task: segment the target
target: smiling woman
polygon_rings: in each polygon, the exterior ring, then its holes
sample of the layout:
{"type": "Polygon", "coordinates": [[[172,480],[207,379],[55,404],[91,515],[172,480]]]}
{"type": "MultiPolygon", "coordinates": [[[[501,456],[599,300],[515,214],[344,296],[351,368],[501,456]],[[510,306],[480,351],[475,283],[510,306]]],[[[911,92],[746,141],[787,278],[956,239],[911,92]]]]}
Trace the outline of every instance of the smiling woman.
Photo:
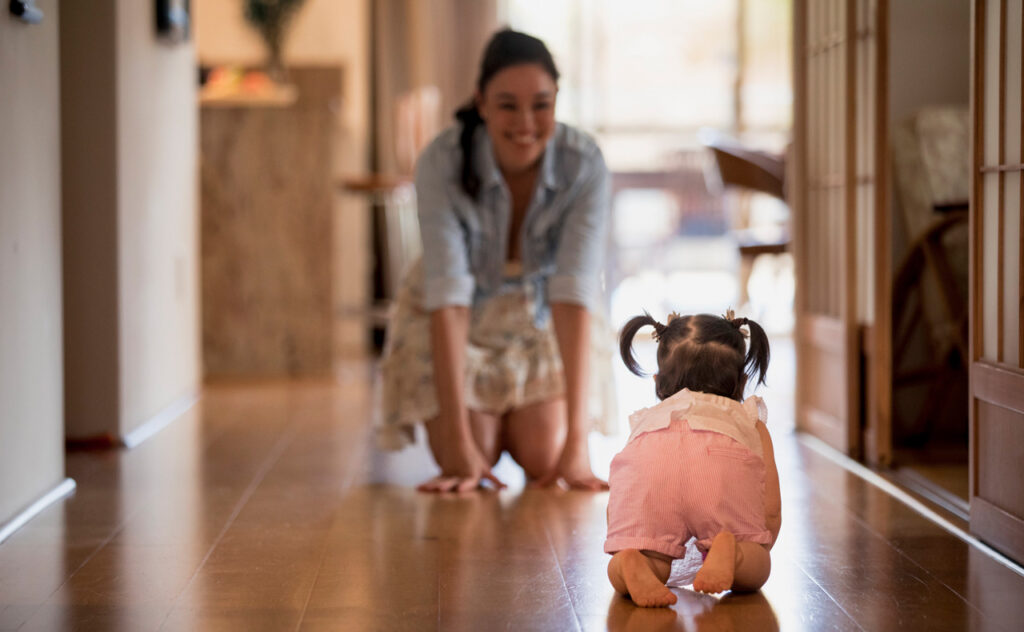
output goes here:
{"type": "Polygon", "coordinates": [[[605,431],[614,412],[610,383],[610,340],[603,322],[600,282],[609,210],[609,176],[600,151],[590,136],[554,121],[559,73],[544,43],[528,35],[504,29],[493,36],[485,51],[473,100],[455,114],[459,123],[434,139],[417,162],[416,187],[424,255],[405,278],[392,313],[383,363],[381,445],[396,448],[413,440],[413,425],[424,421],[440,475],[420,486],[422,491],[439,492],[472,490],[485,480],[503,485],[489,470],[506,449],[538,486],[563,482],[577,489],[607,489],[607,484],[594,476],[589,460],[588,433],[593,423],[605,431]]]}
{"type": "Polygon", "coordinates": [[[557,89],[555,82],[551,75],[539,66],[530,64],[511,67],[501,72],[490,82],[489,89],[483,94],[477,93],[475,100],[481,118],[488,122],[489,129],[495,139],[494,150],[499,168],[507,175],[525,173],[538,162],[555,128],[554,105],[557,89]]]}

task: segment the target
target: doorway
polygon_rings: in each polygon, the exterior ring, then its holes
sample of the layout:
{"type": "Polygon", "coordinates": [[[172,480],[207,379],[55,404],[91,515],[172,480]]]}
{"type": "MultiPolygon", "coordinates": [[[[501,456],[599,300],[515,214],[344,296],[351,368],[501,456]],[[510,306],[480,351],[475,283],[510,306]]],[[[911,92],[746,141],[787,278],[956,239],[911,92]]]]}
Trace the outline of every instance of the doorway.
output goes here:
{"type": "Polygon", "coordinates": [[[915,0],[889,3],[889,116],[891,177],[892,349],[891,466],[887,474],[900,485],[964,527],[969,519],[968,448],[968,204],[970,188],[970,43],[971,13],[969,0],[938,2],[915,0]]]}

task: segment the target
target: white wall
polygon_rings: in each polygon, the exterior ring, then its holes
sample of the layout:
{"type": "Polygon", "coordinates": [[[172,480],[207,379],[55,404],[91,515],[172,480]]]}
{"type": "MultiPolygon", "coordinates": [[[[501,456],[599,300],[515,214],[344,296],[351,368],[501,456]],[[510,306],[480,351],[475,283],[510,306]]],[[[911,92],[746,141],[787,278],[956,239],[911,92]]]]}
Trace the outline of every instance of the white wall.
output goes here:
{"type": "Polygon", "coordinates": [[[8,16],[5,2],[0,20],[0,244],[0,526],[62,481],[64,472],[62,409],[60,186],[60,144],[58,35],[59,13],[57,1],[39,2],[46,19],[39,25],[26,25],[8,16]]]}
{"type": "Polygon", "coordinates": [[[88,3],[67,3],[61,34],[63,101],[66,337],[67,433],[70,438],[110,437],[119,440],[165,411],[195,396],[199,384],[197,145],[196,66],[193,41],[171,45],[156,39],[153,3],[130,0],[93,0],[88,3]]]}
{"type": "Polygon", "coordinates": [[[117,43],[116,69],[118,245],[119,263],[121,432],[123,436],[179,400],[195,395],[200,380],[198,306],[198,142],[197,67],[192,42],[169,45],[154,38],[153,1],[118,0],[116,21],[117,43]]]}
{"type": "MultiPolygon", "coordinates": [[[[889,132],[921,107],[935,105],[968,105],[970,97],[971,17],[969,0],[899,0],[889,2],[890,23],[889,46],[889,132]]],[[[904,231],[899,199],[890,190],[893,272],[903,256],[906,248],[907,238],[904,231]]]]}
{"type": "Polygon", "coordinates": [[[889,48],[889,97],[891,121],[900,121],[923,105],[954,104],[967,104],[969,100],[970,58],[970,0],[889,0],[890,27],[889,48]]]}

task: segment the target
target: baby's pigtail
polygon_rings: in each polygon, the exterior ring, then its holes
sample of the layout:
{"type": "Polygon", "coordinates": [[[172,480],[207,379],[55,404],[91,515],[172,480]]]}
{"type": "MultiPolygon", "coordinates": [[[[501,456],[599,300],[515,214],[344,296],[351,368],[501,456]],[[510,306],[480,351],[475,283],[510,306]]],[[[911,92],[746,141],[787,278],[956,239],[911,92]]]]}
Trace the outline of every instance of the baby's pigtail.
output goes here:
{"type": "Polygon", "coordinates": [[[756,377],[758,384],[765,384],[765,377],[770,357],[770,352],[768,338],[762,327],[752,320],[744,318],[744,322],[749,328],[750,333],[748,351],[744,366],[744,372],[752,379],[756,377]]]}
{"type": "Polygon", "coordinates": [[[641,368],[633,353],[632,344],[634,338],[638,331],[642,328],[649,325],[655,327],[655,335],[656,339],[664,331],[665,326],[658,322],[646,312],[640,316],[636,316],[629,320],[623,328],[620,335],[620,354],[628,370],[637,376],[644,377],[646,374],[641,368]]]}

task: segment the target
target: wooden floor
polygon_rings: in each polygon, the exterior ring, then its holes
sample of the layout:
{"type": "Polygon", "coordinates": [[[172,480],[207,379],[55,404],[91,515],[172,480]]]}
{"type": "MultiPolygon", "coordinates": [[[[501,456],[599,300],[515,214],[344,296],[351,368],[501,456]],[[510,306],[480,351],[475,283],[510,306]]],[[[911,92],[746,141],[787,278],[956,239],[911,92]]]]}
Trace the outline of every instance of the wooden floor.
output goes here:
{"type": "Polygon", "coordinates": [[[457,498],[419,495],[407,486],[431,473],[422,452],[382,458],[369,449],[370,373],[367,365],[353,365],[339,383],[274,383],[209,387],[193,411],[132,451],[70,453],[67,473],[79,483],[76,495],[45,510],[0,546],[0,630],[773,630],[1021,630],[1024,619],[1024,579],[925,519],[784,431],[775,435],[784,501],[784,522],[770,580],[760,594],[715,598],[676,588],[680,600],[673,609],[639,610],[614,594],[606,578],[604,552],[606,494],[512,489],[457,498]]]}

